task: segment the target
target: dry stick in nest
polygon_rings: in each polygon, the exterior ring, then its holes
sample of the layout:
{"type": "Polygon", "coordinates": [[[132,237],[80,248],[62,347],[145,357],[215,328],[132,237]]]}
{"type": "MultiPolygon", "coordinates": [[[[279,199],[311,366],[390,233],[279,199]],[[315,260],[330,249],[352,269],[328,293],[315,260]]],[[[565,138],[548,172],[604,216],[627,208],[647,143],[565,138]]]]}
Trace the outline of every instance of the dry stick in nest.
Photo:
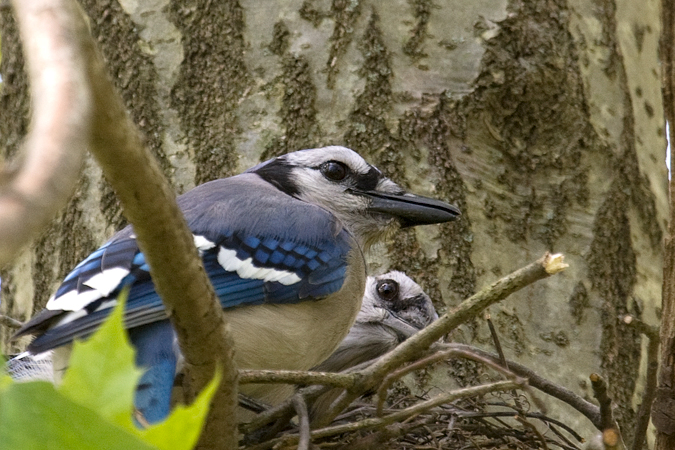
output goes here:
{"type": "MultiPolygon", "coordinates": [[[[491,392],[508,390],[521,387],[526,381],[518,378],[516,381],[503,381],[461,389],[441,394],[435,397],[403,409],[381,418],[369,418],[356,422],[317,429],[311,432],[311,439],[323,438],[354,431],[378,428],[397,422],[403,421],[414,417],[434,407],[463,398],[485,395],[491,392]]],[[[298,444],[299,434],[288,434],[248,448],[248,450],[265,450],[276,446],[298,444]]]]}
{"type": "Polygon", "coordinates": [[[639,450],[643,448],[650,419],[651,411],[651,406],[656,395],[658,367],[659,345],[659,327],[651,326],[636,318],[630,315],[626,315],[621,318],[623,323],[636,329],[648,338],[647,367],[646,382],[641,404],[638,411],[636,419],[634,438],[631,446],[632,450],[639,450]]]}
{"type": "Polygon", "coordinates": [[[303,397],[296,393],[292,398],[295,409],[299,419],[299,430],[300,430],[297,450],[308,450],[311,441],[310,430],[310,421],[307,406],[303,397]]]}
{"type": "MultiPolygon", "coordinates": [[[[561,254],[552,255],[547,252],[542,258],[500,279],[472,296],[390,352],[364,369],[352,374],[356,377],[355,384],[346,391],[331,407],[329,412],[319,425],[326,425],[355,399],[367,391],[374,388],[392,371],[422,353],[426,353],[428,348],[439,339],[453,330],[462,323],[475,316],[490,305],[502,300],[511,294],[528,285],[559,272],[567,267],[561,254]]],[[[261,414],[249,424],[242,424],[240,430],[245,433],[249,433],[289,414],[293,409],[292,402],[287,401],[261,414]]],[[[309,387],[306,392],[317,393],[330,388],[309,387]]],[[[253,375],[254,371],[247,371],[243,379],[253,375]]],[[[263,377],[259,377],[256,382],[261,382],[263,377]]],[[[282,377],[278,376],[276,380],[281,381],[282,377]]]]}

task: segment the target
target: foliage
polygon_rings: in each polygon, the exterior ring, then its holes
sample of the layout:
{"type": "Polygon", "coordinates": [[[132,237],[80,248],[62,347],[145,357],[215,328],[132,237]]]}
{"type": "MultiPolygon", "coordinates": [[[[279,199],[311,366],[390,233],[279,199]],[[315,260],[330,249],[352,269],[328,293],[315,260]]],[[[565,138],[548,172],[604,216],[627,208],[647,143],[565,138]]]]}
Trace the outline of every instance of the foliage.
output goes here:
{"type": "Polygon", "coordinates": [[[208,406],[221,377],[218,373],[190,407],[178,406],[164,422],[144,429],[139,428],[132,419],[134,389],[143,371],[134,366],[134,352],[123,329],[122,314],[126,294],[122,294],[113,313],[98,331],[87,341],[75,343],[69,368],[58,388],[47,382],[39,381],[21,383],[13,381],[8,375],[0,374],[0,440],[2,447],[17,450],[35,450],[47,448],[52,450],[87,449],[125,450],[130,449],[148,450],[191,449],[196,443],[208,410],[208,406]]]}

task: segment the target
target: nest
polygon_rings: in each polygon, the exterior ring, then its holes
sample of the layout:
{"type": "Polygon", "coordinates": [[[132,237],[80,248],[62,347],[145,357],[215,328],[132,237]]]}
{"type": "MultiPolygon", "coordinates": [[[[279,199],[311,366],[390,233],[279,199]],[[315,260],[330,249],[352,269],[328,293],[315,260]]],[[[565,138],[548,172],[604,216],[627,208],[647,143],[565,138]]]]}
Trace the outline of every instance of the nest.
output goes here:
{"type": "MultiPolygon", "coordinates": [[[[431,408],[405,420],[369,429],[359,428],[380,416],[385,417],[430,400],[428,395],[413,395],[403,386],[396,386],[389,393],[387,408],[383,408],[379,416],[376,403],[372,397],[355,401],[326,428],[351,427],[355,430],[312,440],[306,448],[317,448],[355,450],[376,449],[399,450],[448,449],[551,449],[578,450],[584,439],[570,427],[539,412],[533,412],[527,397],[511,392],[498,392],[466,398],[431,408]]],[[[298,448],[298,444],[286,445],[284,436],[302,436],[302,419],[288,422],[282,430],[276,429],[269,433],[256,433],[245,440],[245,447],[260,450],[267,448],[298,448]]]]}

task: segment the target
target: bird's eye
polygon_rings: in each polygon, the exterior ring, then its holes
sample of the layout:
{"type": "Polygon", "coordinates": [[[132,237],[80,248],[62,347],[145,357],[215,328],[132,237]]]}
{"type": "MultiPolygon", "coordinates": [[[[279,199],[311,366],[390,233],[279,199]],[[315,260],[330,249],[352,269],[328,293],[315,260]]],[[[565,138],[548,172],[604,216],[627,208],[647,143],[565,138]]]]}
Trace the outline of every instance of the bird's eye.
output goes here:
{"type": "Polygon", "coordinates": [[[376,287],[378,294],[382,299],[387,300],[391,300],[397,296],[399,291],[399,287],[398,283],[390,279],[385,279],[387,280],[382,280],[377,283],[376,287]]]}
{"type": "Polygon", "coordinates": [[[332,181],[342,181],[347,175],[349,170],[345,164],[337,161],[328,161],[320,166],[321,173],[328,179],[332,181]]]}

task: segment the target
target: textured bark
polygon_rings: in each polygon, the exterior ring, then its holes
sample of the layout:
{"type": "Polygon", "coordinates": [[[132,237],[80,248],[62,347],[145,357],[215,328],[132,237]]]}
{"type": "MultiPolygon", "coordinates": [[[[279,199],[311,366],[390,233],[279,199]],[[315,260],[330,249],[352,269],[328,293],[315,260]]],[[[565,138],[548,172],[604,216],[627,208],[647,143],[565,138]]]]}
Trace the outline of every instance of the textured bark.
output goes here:
{"type": "MultiPolygon", "coordinates": [[[[652,421],[656,429],[655,450],[667,450],[675,448],[675,219],[675,180],[671,177],[669,185],[670,199],[670,218],[667,237],[665,243],[663,282],[662,315],[660,331],[660,349],[658,382],[656,392],[656,396],[652,405],[652,421]]],[[[669,127],[670,143],[675,137],[675,129],[672,125],[675,121],[675,11],[670,3],[664,0],[662,4],[662,27],[660,49],[662,64],[663,97],[665,118],[671,126],[669,127]]],[[[675,159],[671,151],[670,159],[671,167],[675,159]]]]}
{"type": "MultiPolygon", "coordinates": [[[[662,236],[667,218],[664,128],[658,62],[659,2],[619,0],[550,0],[483,2],[291,0],[279,1],[83,1],[91,26],[127,107],[179,193],[205,180],[238,172],[265,158],[288,151],[333,143],[349,145],[401,183],[422,194],[438,196],[463,208],[462,221],[401,232],[369,256],[373,273],[392,268],[406,271],[426,289],[441,310],[455,305],[480,288],[548,250],[564,252],[571,268],[561,277],[526,289],[490,311],[508,356],[583,395],[591,396],[588,375],[595,371],[606,377],[628,443],[646,364],[644,339],[616,319],[619,314],[631,313],[655,325],[662,277],[662,236]]],[[[72,202],[29,251],[3,272],[2,312],[22,320],[41,307],[68,269],[122,225],[118,207],[94,164],[88,163],[72,202]]],[[[0,97],[0,133],[4,155],[11,158],[26,127],[26,86],[10,12],[1,8],[3,90],[0,97]]],[[[470,383],[477,374],[473,367],[459,364],[439,367],[425,379],[442,388],[470,383]]],[[[452,339],[489,346],[488,328],[476,320],[454,332],[452,339]]],[[[549,413],[589,433],[591,423],[554,402],[549,413]]]]}

